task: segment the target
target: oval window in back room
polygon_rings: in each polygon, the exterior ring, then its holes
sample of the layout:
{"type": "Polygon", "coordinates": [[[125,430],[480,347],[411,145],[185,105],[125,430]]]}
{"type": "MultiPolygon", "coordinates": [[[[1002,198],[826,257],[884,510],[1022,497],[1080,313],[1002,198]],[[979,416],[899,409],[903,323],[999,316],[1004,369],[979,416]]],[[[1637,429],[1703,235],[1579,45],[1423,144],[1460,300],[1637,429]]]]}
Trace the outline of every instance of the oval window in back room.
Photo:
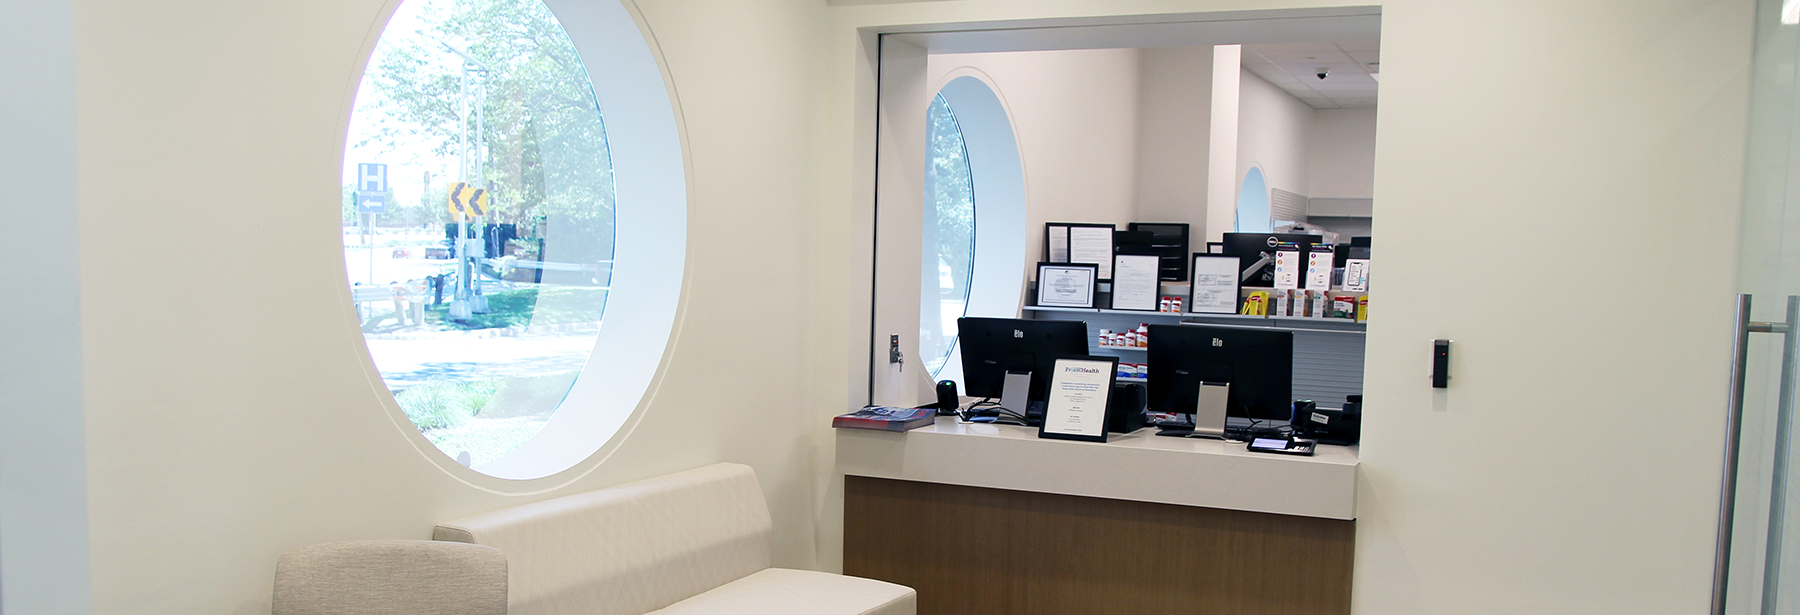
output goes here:
{"type": "Polygon", "coordinates": [[[966,314],[975,254],[975,211],[974,192],[966,145],[956,117],[944,95],[936,95],[927,112],[927,150],[922,255],[920,352],[930,373],[936,378],[951,356],[957,334],[956,319],[966,314]]]}
{"type": "Polygon", "coordinates": [[[370,355],[405,416],[444,454],[476,469],[512,453],[538,433],[563,403],[592,353],[607,305],[614,270],[615,196],[613,169],[600,107],[576,48],[551,10],[536,0],[410,0],[399,7],[375,48],[358,90],[344,160],[342,239],[349,284],[370,355]]]}

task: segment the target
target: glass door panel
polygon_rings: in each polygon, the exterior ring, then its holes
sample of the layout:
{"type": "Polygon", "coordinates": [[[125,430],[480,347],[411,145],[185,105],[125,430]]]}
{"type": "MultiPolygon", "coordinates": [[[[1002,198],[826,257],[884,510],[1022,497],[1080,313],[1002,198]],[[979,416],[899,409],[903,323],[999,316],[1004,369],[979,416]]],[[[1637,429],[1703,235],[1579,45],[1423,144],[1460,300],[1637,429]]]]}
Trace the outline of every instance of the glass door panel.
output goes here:
{"type": "Polygon", "coordinates": [[[1736,386],[1743,388],[1735,458],[1735,482],[1728,462],[1727,487],[1735,486],[1735,495],[1721,505],[1728,521],[1721,526],[1721,541],[1731,547],[1714,580],[1722,586],[1712,612],[1744,615],[1800,612],[1800,511],[1790,480],[1796,456],[1789,454],[1793,427],[1791,417],[1796,361],[1793,340],[1800,339],[1800,331],[1788,332],[1784,323],[1800,324],[1800,301],[1788,298],[1800,295],[1800,147],[1800,88],[1796,88],[1796,66],[1800,64],[1800,25],[1783,22],[1784,5],[1796,0],[1759,0],[1758,4],[1739,259],[1738,287],[1749,313],[1740,315],[1740,349],[1736,386]]]}

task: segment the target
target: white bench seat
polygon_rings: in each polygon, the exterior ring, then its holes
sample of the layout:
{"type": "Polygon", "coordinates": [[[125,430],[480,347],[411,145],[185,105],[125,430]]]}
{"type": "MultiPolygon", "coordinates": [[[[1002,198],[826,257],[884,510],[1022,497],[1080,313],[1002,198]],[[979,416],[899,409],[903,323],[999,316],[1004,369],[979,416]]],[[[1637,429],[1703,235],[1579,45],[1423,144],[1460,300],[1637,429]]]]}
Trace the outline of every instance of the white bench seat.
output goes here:
{"type": "Polygon", "coordinates": [[[916,595],[913,589],[896,584],[850,576],[794,569],[769,568],[653,612],[653,615],[913,615],[916,610],[916,595]]]}
{"type": "Polygon", "coordinates": [[[912,615],[916,610],[913,590],[900,585],[827,573],[771,568],[772,521],[753,470],[737,463],[715,465],[564,497],[517,506],[440,524],[434,531],[434,539],[481,544],[501,550],[509,564],[509,615],[642,615],[646,613],[783,613],[831,615],[912,615]]]}

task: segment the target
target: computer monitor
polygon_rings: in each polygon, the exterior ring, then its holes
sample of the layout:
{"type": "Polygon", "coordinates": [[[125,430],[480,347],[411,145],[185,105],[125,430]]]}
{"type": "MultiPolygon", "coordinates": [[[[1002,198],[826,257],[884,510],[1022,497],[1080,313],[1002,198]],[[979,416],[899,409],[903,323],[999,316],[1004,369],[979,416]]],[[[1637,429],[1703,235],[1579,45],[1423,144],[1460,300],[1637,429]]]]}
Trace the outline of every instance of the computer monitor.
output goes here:
{"type": "MultiPolygon", "coordinates": [[[[961,348],[964,393],[969,396],[1008,399],[1005,387],[1008,373],[1029,374],[1028,400],[1045,401],[1050,375],[1056,356],[1088,355],[1088,336],[1086,323],[1081,321],[964,317],[958,319],[958,343],[961,348]]],[[[1024,415],[1028,408],[1006,408],[1024,415]]]]}
{"type": "Polygon", "coordinates": [[[1310,251],[1313,244],[1323,243],[1323,237],[1319,235],[1295,233],[1223,233],[1224,254],[1239,257],[1240,283],[1245,287],[1274,287],[1274,261],[1276,246],[1281,243],[1294,243],[1302,256],[1301,264],[1297,279],[1305,280],[1305,255],[1310,251]]]}
{"type": "Polygon", "coordinates": [[[1201,382],[1225,382],[1230,384],[1227,416],[1269,420],[1289,420],[1291,413],[1292,392],[1293,332],[1285,331],[1188,325],[1150,325],[1147,349],[1149,402],[1151,411],[1181,414],[1194,414],[1201,382]]]}

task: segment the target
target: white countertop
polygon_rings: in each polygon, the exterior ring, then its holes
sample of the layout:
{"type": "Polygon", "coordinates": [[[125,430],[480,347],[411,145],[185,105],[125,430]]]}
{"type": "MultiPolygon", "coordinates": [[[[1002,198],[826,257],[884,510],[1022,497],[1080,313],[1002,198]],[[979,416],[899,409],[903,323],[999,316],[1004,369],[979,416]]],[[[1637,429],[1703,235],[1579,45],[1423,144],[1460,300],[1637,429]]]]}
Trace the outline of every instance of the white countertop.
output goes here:
{"type": "Polygon", "coordinates": [[[1339,519],[1355,519],[1356,447],[1320,446],[1313,457],[1248,452],[1242,442],[1156,436],[1152,426],[1127,435],[1112,434],[1107,444],[1038,438],[1036,428],[1002,425],[961,423],[953,417],[939,417],[935,424],[903,433],[860,429],[836,429],[838,471],[848,475],[1305,516],[1339,519]]]}

